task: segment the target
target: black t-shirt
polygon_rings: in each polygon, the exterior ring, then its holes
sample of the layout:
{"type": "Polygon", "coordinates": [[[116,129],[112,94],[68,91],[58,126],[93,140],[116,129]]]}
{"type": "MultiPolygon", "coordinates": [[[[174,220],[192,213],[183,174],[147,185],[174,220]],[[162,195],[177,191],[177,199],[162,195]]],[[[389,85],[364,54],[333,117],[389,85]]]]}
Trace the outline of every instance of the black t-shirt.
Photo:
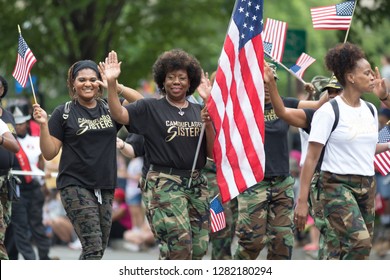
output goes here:
{"type": "MultiPolygon", "coordinates": [[[[289,125],[283,120],[277,117],[271,103],[268,104],[265,104],[264,112],[265,128],[265,141],[264,145],[265,153],[265,177],[282,176],[289,176],[289,160],[288,135],[289,125]]],[[[283,100],[285,107],[293,108],[297,108],[300,100],[293,98],[283,98],[283,100]]]]}
{"type": "MultiPolygon", "coordinates": [[[[13,167],[14,166],[15,158],[15,153],[12,152],[0,146],[0,169],[3,170],[9,169],[13,167]]],[[[2,109],[2,114],[0,117],[0,119],[4,121],[7,125],[11,133],[15,136],[16,136],[15,126],[15,122],[12,114],[6,110],[2,109]]]]}
{"type": "Polygon", "coordinates": [[[310,134],[311,128],[311,124],[314,114],[316,110],[314,109],[310,109],[306,108],[304,109],[303,109],[306,116],[306,118],[307,128],[303,128],[303,129],[306,133],[310,134]]]}
{"type": "MultiPolygon", "coordinates": [[[[307,133],[310,134],[311,128],[311,124],[314,114],[317,111],[314,109],[303,109],[306,115],[307,128],[302,129],[307,133]]],[[[320,172],[321,171],[321,167],[325,151],[325,147],[324,147],[321,152],[319,159],[316,166],[316,172],[320,172]]]]}
{"type": "Polygon", "coordinates": [[[62,141],[62,152],[59,167],[59,174],[57,178],[57,188],[60,189],[70,185],[76,185],[90,189],[114,189],[117,184],[116,138],[117,132],[121,127],[121,125],[113,121],[107,108],[100,101],[95,108],[87,108],[81,105],[77,102],[72,102],[70,108],[68,119],[64,120],[63,116],[64,108],[64,104],[57,107],[54,111],[49,121],[49,130],[51,135],[62,141]]]}
{"type": "MultiPolygon", "coordinates": [[[[181,169],[191,170],[195,155],[202,126],[201,115],[201,105],[189,102],[188,108],[183,108],[184,115],[178,115],[179,109],[169,104],[165,98],[157,99],[142,99],[130,104],[126,106],[129,114],[131,128],[135,133],[143,135],[145,139],[145,149],[149,157],[151,164],[181,169]]],[[[206,142],[204,137],[199,152],[196,169],[200,169],[205,165],[206,159],[206,142]]]]}

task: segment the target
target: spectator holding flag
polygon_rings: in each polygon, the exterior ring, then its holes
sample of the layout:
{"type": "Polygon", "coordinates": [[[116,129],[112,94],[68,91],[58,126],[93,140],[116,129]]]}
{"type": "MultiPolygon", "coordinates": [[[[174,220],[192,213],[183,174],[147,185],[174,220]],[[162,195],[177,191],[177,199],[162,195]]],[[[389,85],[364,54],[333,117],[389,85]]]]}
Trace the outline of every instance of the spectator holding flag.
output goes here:
{"type": "Polygon", "coordinates": [[[386,144],[377,145],[378,135],[378,120],[376,110],[372,104],[368,104],[361,100],[361,95],[366,92],[374,92],[378,95],[384,93],[385,89],[380,81],[380,76],[378,70],[374,73],[362,50],[358,46],[348,43],[343,43],[329,50],[325,58],[327,68],[332,71],[344,89],[343,93],[335,98],[339,108],[339,119],[338,124],[332,133],[332,128],[335,121],[335,114],[330,103],[324,104],[315,114],[312,122],[307,155],[302,169],[300,191],[295,212],[294,222],[299,230],[304,230],[308,212],[308,199],[311,180],[322,150],[326,143],[319,181],[320,187],[323,192],[322,204],[324,208],[324,213],[340,241],[340,259],[367,259],[370,253],[372,242],[375,213],[374,203],[375,191],[374,168],[373,164],[375,152],[379,152],[388,148],[386,144]]]}
{"type": "MultiPolygon", "coordinates": [[[[114,119],[120,123],[127,125],[136,133],[144,136],[145,142],[145,148],[151,163],[144,188],[144,192],[148,199],[147,211],[151,212],[152,222],[151,226],[156,238],[160,243],[160,259],[201,259],[206,254],[208,246],[209,222],[209,197],[206,177],[200,173],[206,162],[206,156],[212,157],[212,151],[214,136],[214,130],[206,108],[202,109],[201,105],[188,102],[186,97],[192,94],[201,82],[207,84],[209,94],[211,88],[204,77],[202,80],[202,70],[198,61],[192,56],[180,49],[173,49],[160,55],[153,66],[154,80],[164,97],[160,99],[142,99],[126,106],[121,106],[116,90],[116,81],[120,74],[120,64],[114,51],[110,52],[104,63],[100,65],[104,72],[108,82],[108,98],[110,110],[114,119]],[[200,140],[202,140],[194,171],[192,168],[200,140]],[[205,123],[205,137],[200,139],[203,124],[205,123]]],[[[208,96],[201,95],[205,105],[208,96]]]]}
{"type": "MultiPolygon", "coordinates": [[[[256,259],[263,248],[268,245],[267,259],[291,259],[294,245],[293,220],[294,190],[293,192],[294,179],[289,173],[289,165],[288,136],[289,124],[282,119],[278,118],[272,105],[269,90],[269,84],[265,81],[264,85],[265,93],[265,105],[264,110],[265,132],[265,153],[266,157],[265,166],[265,176],[263,181],[259,182],[238,196],[239,213],[236,232],[239,239],[237,249],[234,256],[235,259],[256,259]]],[[[326,94],[319,101],[303,101],[293,98],[283,98],[283,102],[286,107],[295,108],[310,108],[317,109],[328,99],[326,94]]],[[[274,79],[278,79],[275,65],[270,64],[273,70],[274,75],[274,79]]],[[[306,85],[306,90],[311,90],[310,86],[306,85]]]]}

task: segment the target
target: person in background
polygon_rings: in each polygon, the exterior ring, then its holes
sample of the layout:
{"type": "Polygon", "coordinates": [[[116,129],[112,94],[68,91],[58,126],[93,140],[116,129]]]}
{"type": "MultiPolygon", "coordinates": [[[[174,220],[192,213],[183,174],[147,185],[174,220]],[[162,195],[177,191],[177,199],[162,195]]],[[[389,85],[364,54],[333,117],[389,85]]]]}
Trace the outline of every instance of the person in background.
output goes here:
{"type": "Polygon", "coordinates": [[[339,119],[337,127],[332,133],[335,116],[331,103],[324,104],[314,115],[310,131],[308,151],[301,175],[301,187],[294,216],[294,220],[298,230],[304,230],[308,212],[308,200],[311,181],[325,143],[325,151],[321,167],[319,182],[323,195],[321,199],[325,216],[334,230],[340,242],[340,259],[368,259],[371,250],[375,212],[374,203],[375,191],[374,168],[373,163],[375,153],[384,151],[388,148],[386,144],[377,145],[378,137],[378,122],[376,108],[371,104],[367,104],[361,99],[361,95],[366,92],[374,92],[378,96],[387,91],[377,68],[375,74],[366,58],[363,51],[356,45],[349,43],[342,43],[329,50],[325,58],[325,62],[328,69],[333,72],[339,82],[344,88],[343,93],[335,98],[339,108],[339,119]],[[374,110],[374,116],[370,110],[374,110]]]}
{"type": "Polygon", "coordinates": [[[0,260],[8,260],[8,254],[4,244],[6,230],[10,222],[11,214],[12,202],[9,198],[8,194],[7,181],[8,180],[10,171],[14,164],[14,153],[19,151],[19,146],[16,141],[17,149],[15,150],[11,149],[12,139],[9,139],[9,131],[15,142],[16,135],[14,118],[11,113],[2,107],[2,100],[6,95],[8,91],[8,84],[5,78],[0,75],[0,120],[7,126],[6,130],[2,124],[2,133],[0,137],[0,141],[3,145],[0,145],[0,260]]]}
{"type": "Polygon", "coordinates": [[[127,162],[124,156],[117,150],[117,186],[123,189],[124,190],[126,189],[127,173],[127,162]]]}
{"type": "MultiPolygon", "coordinates": [[[[383,257],[390,249],[390,173],[383,177],[380,173],[376,173],[375,176],[377,184],[377,195],[380,195],[382,202],[382,212],[379,216],[380,225],[378,228],[378,232],[376,241],[372,249],[377,253],[378,256],[383,257]]],[[[379,131],[386,126],[390,126],[390,109],[386,108],[381,108],[378,114],[379,124],[379,131]]]]}
{"type": "MultiPolygon", "coordinates": [[[[150,160],[150,169],[146,178],[145,191],[148,198],[147,211],[151,211],[152,229],[160,243],[160,259],[201,259],[206,254],[208,246],[209,222],[209,197],[206,177],[200,174],[200,169],[204,167],[207,155],[212,158],[213,141],[215,135],[208,112],[199,105],[188,102],[186,97],[192,94],[199,85],[202,79],[202,70],[198,61],[193,57],[182,50],[176,49],[163,53],[156,61],[153,67],[154,80],[164,97],[160,99],[142,99],[124,107],[120,104],[117,94],[117,79],[120,74],[120,65],[115,51],[111,51],[102,66],[107,77],[109,106],[115,120],[132,128],[135,133],[143,135],[145,139],[145,149],[150,160]],[[194,171],[192,168],[203,124],[205,122],[205,136],[200,147],[199,153],[194,171]]],[[[205,104],[208,96],[202,96],[205,104]]]]}
{"type": "MultiPolygon", "coordinates": [[[[19,146],[17,141],[10,131],[7,125],[4,121],[0,119],[0,144],[1,148],[5,149],[13,153],[17,153],[19,150],[19,146]]],[[[0,158],[0,159],[5,160],[7,160],[4,158],[0,158]]]]}
{"type": "MultiPolygon", "coordinates": [[[[144,219],[144,213],[142,203],[142,198],[140,186],[140,181],[142,176],[144,163],[143,156],[139,157],[135,157],[131,158],[128,164],[127,171],[127,176],[125,192],[126,202],[129,207],[133,228],[133,230],[136,230],[142,226],[144,219]]],[[[130,143],[132,142],[133,134],[130,133],[127,138],[130,143]]]]}
{"type": "MultiPolygon", "coordinates": [[[[21,184],[19,184],[20,192],[20,199],[13,202],[13,206],[11,218],[12,232],[14,233],[6,241],[7,250],[11,251],[14,244],[18,252],[22,255],[25,260],[35,260],[37,257],[32,245],[33,241],[37,247],[39,260],[50,260],[49,254],[51,243],[50,239],[47,237],[43,223],[43,208],[45,197],[42,189],[43,185],[42,178],[30,175],[20,176],[21,184]],[[30,232],[31,238],[27,237],[30,232]]],[[[15,170],[20,170],[26,172],[36,172],[43,173],[44,163],[39,145],[39,137],[35,136],[31,136],[28,132],[28,122],[31,117],[26,106],[21,107],[15,106],[12,111],[15,120],[16,126],[17,139],[20,145],[20,149],[16,156],[15,164],[16,164],[15,170]]]]}
{"type": "Polygon", "coordinates": [[[132,228],[132,222],[128,206],[125,200],[125,191],[117,186],[114,193],[114,197],[112,215],[112,225],[110,233],[110,240],[115,239],[123,239],[125,231],[126,231],[132,228]]]}

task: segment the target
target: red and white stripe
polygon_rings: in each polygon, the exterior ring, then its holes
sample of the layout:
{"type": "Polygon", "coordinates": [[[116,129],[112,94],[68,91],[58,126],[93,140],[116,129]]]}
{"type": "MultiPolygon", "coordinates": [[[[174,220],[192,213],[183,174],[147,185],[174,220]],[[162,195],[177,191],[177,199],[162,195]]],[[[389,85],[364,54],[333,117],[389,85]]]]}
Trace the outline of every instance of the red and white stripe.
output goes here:
{"type": "Polygon", "coordinates": [[[278,62],[282,61],[285,46],[287,31],[287,23],[282,21],[276,20],[269,18],[267,18],[264,28],[263,35],[263,41],[265,42],[272,43],[272,49],[269,55],[278,62]]]}
{"type": "Polygon", "coordinates": [[[216,232],[225,228],[226,226],[225,214],[223,212],[216,214],[212,209],[210,210],[211,216],[211,228],[212,232],[216,232]]]}
{"type": "Polygon", "coordinates": [[[378,172],[379,172],[384,176],[386,176],[389,172],[390,174],[390,151],[385,151],[387,152],[378,153],[380,154],[375,155],[374,162],[375,167],[378,172]]]}
{"type": "Polygon", "coordinates": [[[321,7],[311,8],[311,14],[313,26],[314,29],[318,29],[343,30],[347,30],[349,27],[352,20],[352,16],[340,16],[336,15],[336,5],[328,6],[321,7]]]}
{"type": "Polygon", "coordinates": [[[305,71],[310,65],[316,61],[317,60],[305,53],[302,53],[300,57],[297,60],[296,65],[300,66],[301,68],[296,73],[297,76],[301,78],[303,77],[305,71]]]}
{"type": "Polygon", "coordinates": [[[248,41],[242,49],[238,52],[239,32],[236,25],[231,21],[220,59],[210,99],[207,105],[216,129],[216,137],[214,147],[214,158],[217,170],[217,180],[223,203],[231,199],[263,179],[265,162],[264,145],[264,135],[265,131],[263,106],[264,100],[264,85],[263,81],[264,63],[264,52],[261,34],[248,41]]]}

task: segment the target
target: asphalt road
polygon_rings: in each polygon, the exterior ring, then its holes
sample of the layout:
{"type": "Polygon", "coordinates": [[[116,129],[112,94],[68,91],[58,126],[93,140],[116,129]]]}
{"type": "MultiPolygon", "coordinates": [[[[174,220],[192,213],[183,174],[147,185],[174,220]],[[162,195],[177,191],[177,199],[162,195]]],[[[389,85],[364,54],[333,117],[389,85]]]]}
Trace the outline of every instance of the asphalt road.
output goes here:
{"type": "MultiPolygon", "coordinates": [[[[103,259],[106,260],[157,260],[159,254],[157,246],[149,249],[145,251],[136,252],[132,252],[128,250],[121,247],[121,243],[116,243],[114,248],[108,248],[105,253],[103,259]]],[[[80,250],[74,250],[70,249],[66,246],[61,246],[57,245],[52,247],[50,252],[50,256],[60,258],[60,260],[77,260],[80,254],[80,250]]],[[[295,248],[293,251],[293,260],[311,260],[315,259],[314,254],[309,254],[305,252],[302,248],[295,248]]],[[[370,259],[377,260],[390,260],[390,250],[384,258],[378,257],[375,252],[372,252],[370,259]]],[[[266,250],[263,250],[260,255],[258,259],[266,259],[266,250]]],[[[210,247],[207,255],[203,258],[208,261],[210,258],[211,247],[210,247]]]]}

